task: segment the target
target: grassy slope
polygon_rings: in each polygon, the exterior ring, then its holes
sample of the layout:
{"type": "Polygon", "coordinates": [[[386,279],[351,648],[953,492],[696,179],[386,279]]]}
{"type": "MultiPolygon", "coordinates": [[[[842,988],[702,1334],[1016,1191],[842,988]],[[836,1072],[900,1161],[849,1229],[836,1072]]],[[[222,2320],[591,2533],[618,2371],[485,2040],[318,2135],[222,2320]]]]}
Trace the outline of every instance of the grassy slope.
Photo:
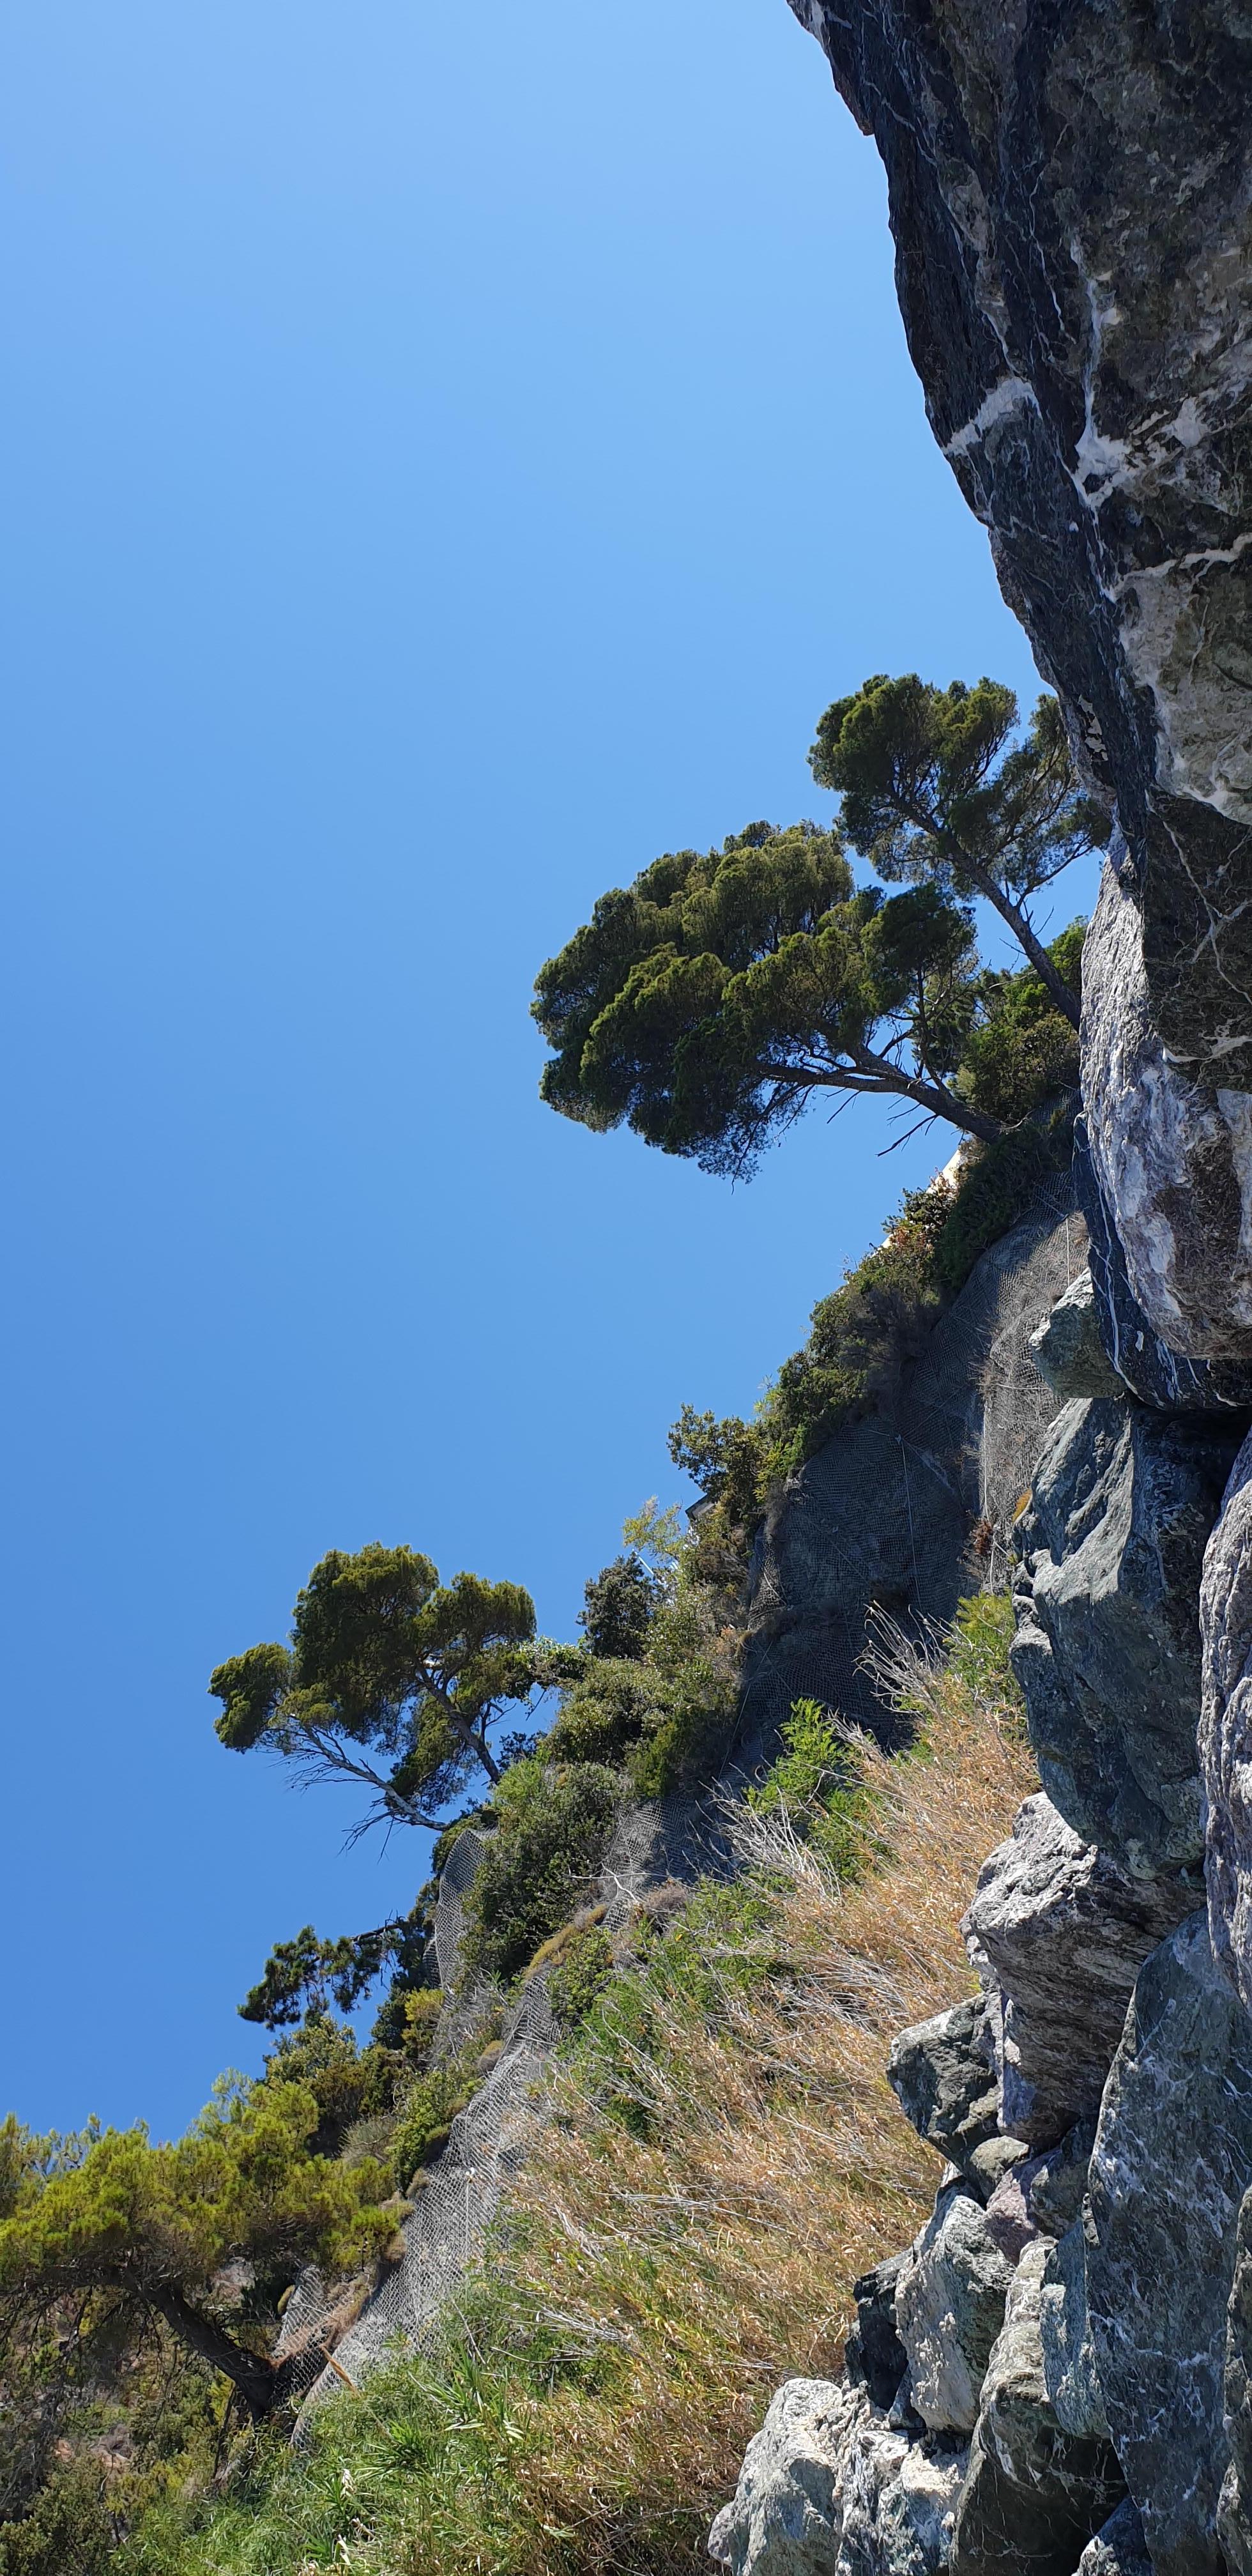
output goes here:
{"type": "Polygon", "coordinates": [[[837,2367],[855,2274],[908,2239],[930,2206],[939,2166],[900,2115],[881,2073],[889,2034],[969,1990],[957,1923],[980,1864],[1034,1783],[999,1651],[960,1652],[920,1686],[925,1749],[896,1766],[865,1753],[885,1846],[859,1884],[839,1886],[775,1817],[756,1823],[755,1872],[733,1890],[704,1889],[688,1917],[607,1993],[554,2080],[554,2116],[511,2207],[487,2276],[472,2286],[440,2361],[405,2360],[329,2406],[307,2451],[259,2450],[209,2515],[163,2509],[123,2553],[129,2576],[320,2576],[349,2567],[371,2576],[585,2576],[609,2570],[643,2576],[707,2567],[703,2537],[775,2384],[791,2373],[822,2375],[837,2367]]]}

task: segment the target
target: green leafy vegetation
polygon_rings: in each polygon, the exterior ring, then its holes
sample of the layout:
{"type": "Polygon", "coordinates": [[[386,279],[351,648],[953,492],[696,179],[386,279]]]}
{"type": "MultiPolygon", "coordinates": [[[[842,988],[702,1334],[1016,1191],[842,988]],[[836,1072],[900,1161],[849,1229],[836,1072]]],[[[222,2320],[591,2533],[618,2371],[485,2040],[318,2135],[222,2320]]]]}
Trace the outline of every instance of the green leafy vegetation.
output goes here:
{"type": "Polygon", "coordinates": [[[466,1898],[465,1972],[510,1980],[526,1967],[540,1946],[579,1906],[604,1851],[621,1795],[614,1772],[598,1761],[553,1765],[542,1750],[515,1765],[501,1783],[492,1804],[497,1824],[466,1898]]]}
{"type": "Polygon", "coordinates": [[[742,1814],[741,1878],[729,1885],[703,1884],[659,1927],[641,1915],[611,1974],[583,1934],[565,1943],[562,1960],[589,1973],[556,2068],[544,2146],[512,2193],[483,2273],[463,2287],[446,2343],[428,2357],[406,2356],[324,2406],[298,2452],[262,2428],[238,2452],[229,2485],[167,2486],[131,2531],[116,2559],[118,2576],[327,2576],[346,2565],[370,2576],[673,2576],[708,2565],[703,2542],[769,2392],[788,2372],[836,2369],[855,2274],[919,2224],[932,2200],[938,2166],[899,2112],[881,2071],[891,2029],[940,2009],[970,1987],[956,1925],[971,1876],[1033,1782],[1008,1678],[1004,1605],[973,1603],[934,1662],[894,1641],[895,1686],[923,1716],[918,1750],[894,1763],[867,1745],[853,1756],[822,1711],[800,1704],[779,1761],[742,1814]],[[842,1819],[849,1795],[865,1800],[860,1869],[843,1876],[821,1851],[821,1819],[842,1819]]]}
{"type": "Polygon", "coordinates": [[[1028,900],[1106,836],[1107,820],[1079,791],[1057,702],[1041,698],[1021,739],[1014,693],[991,680],[940,690],[911,676],[873,679],[825,712],[811,756],[815,777],[842,797],[840,826],[752,824],[714,851],[669,853],[597,902],[590,920],[538,974],[534,1014],[553,1052],[540,1084],[548,1104],[598,1131],[626,1123],[649,1143],[698,1159],[705,1169],[742,1175],[821,1091],[890,1096],[989,1144],[1070,1074],[1080,1005],[1070,959],[1035,932],[1028,900]],[[1036,1007],[1004,975],[979,969],[971,898],[990,903],[1024,951],[1040,998],[1036,1007]],[[904,892],[854,883],[845,842],[904,892]]]}

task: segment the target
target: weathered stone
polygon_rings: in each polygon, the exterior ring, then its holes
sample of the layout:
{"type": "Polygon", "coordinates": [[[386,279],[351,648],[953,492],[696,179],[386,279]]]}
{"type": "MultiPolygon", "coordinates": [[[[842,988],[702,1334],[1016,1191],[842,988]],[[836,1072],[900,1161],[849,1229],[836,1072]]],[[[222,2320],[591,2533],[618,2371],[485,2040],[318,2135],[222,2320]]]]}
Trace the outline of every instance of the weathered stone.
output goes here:
{"type": "Polygon", "coordinates": [[[1016,2265],[1027,2245],[1036,2240],[1039,2231],[1030,2211],[1024,2177],[1028,2173],[1029,2167],[1020,2163],[1004,2173],[986,2204],[988,2230],[993,2242],[1012,2265],[1016,2265]]]}
{"type": "Polygon", "coordinates": [[[1059,2426],[1046,2393],[1039,2330],[1039,2302],[1045,2247],[1028,2247],[1009,2288],[1003,2327],[990,2356],[966,2479],[957,2511],[951,2563],[952,2576],[1071,2576],[1079,2551],[1123,2492],[1123,2481],[1108,2443],[1071,2438],[1059,2426]]]}
{"type": "Polygon", "coordinates": [[[1165,1412],[1242,1412],[1252,1400],[1252,1383],[1247,1372],[1229,1362],[1213,1362],[1172,1352],[1153,1330],[1131,1287],[1124,1253],[1091,1163],[1085,1119],[1078,1117],[1074,1126],[1073,1171],[1076,1201],[1087,1228],[1089,1270],[1100,1337],[1105,1354],[1118,1379],[1141,1402],[1165,1412]]]}
{"type": "Polygon", "coordinates": [[[1001,1990],[1002,2011],[994,2020],[1001,2064],[1001,2118],[1006,2129],[1033,2146],[1054,2146],[1078,2120],[1097,2110],[1139,1966],[1169,1930],[1201,1901],[1199,1885],[1172,1879],[1131,1879],[1103,1853],[1082,1842],[1044,1794],[1023,1803],[1010,1838],[984,1862],[963,1928],[978,1960],[987,1960],[1001,1990]]]}
{"type": "Polygon", "coordinates": [[[1148,2553],[1140,2516],[1132,2500],[1127,2497],[1087,2547],[1079,2562],[1077,2576],[1153,2576],[1152,2563],[1148,2553]]]}
{"type": "Polygon", "coordinates": [[[1252,2181],[1252,2024],[1213,1957],[1205,1916],[1198,1913],[1172,1934],[1141,1970],[1102,2106],[1091,2165],[1085,2222],[1087,2303],[1101,2399],[1127,2483],[1141,2514],[1156,2576],[1221,2576],[1214,2518],[1230,2455],[1222,2415],[1228,2299],[1234,2274],[1239,2207],[1252,2181]]]}
{"type": "Polygon", "coordinates": [[[1084,1256],[1084,1229],[1070,1214],[1071,1184],[1057,1175],[1056,1212],[1017,1226],[983,1254],[961,1292],[931,1329],[913,1319],[875,1391],[874,1410],[840,1430],[772,1489],[753,1552],[744,1676],[745,1732],[767,1752],[797,1696],[814,1695],[891,1743],[899,1740],[899,1722],[862,1666],[870,1610],[882,1606],[906,1626],[919,1617],[945,1624],[970,1586],[969,1553],[976,1523],[1010,1518],[1057,1402],[1029,1359],[1025,1341],[1084,1256]]]}
{"type": "Polygon", "coordinates": [[[914,2242],[896,2284],[896,2328],[909,2360],[913,2404],[928,2427],[935,2430],[970,2431],[976,2421],[979,2394],[990,2353],[1003,2320],[1004,2302],[1013,2267],[994,2242],[982,2204],[968,2185],[959,2181],[941,2188],[932,2217],[914,2242]]]}
{"type": "Polygon", "coordinates": [[[1252,1375],[1252,1093],[1188,1077],[1169,1057],[1153,1017],[1144,967],[1142,915],[1132,894],[1109,862],[1084,947],[1081,1058],[1087,1139],[1096,1180],[1114,1219],[1132,1290],[1152,1329],[1170,1349],[1212,1363],[1233,1364],[1247,1381],[1252,1375]]]}
{"type": "Polygon", "coordinates": [[[1252,218],[1248,174],[1252,23],[1230,0],[1168,0],[1147,10],[1123,0],[966,0],[938,9],[903,0],[791,0],[798,17],[821,40],[843,97],[885,161],[900,303],[933,429],[970,504],[987,525],[1002,586],[1062,698],[1091,773],[1117,801],[1144,899],[1146,968],[1154,1021],[1172,1057],[1231,1084],[1252,1056],[1252,912],[1247,903],[1252,786],[1248,596],[1252,444],[1247,285],[1252,218]]]}
{"type": "Polygon", "coordinates": [[[1235,2257],[1228,2313],[1223,2406],[1229,2457],[1218,2511],[1218,2529],[1224,2552],[1236,2576],[1252,2576],[1252,2194],[1244,2196],[1237,2225],[1235,2257]]]}
{"type": "Polygon", "coordinates": [[[939,2576],[948,2568],[955,2511],[968,2461],[968,2450],[943,2450],[932,2444],[910,2443],[901,2456],[893,2460],[880,2436],[863,2435],[851,2448],[844,2480],[842,2540],[834,2576],[939,2576]]]}
{"type": "Polygon", "coordinates": [[[841,2480],[853,2435],[873,2413],[862,2391],[828,2382],[797,2379],[785,2383],[771,2401],[762,2427],[748,2445],[734,2498],[716,2517],[708,2538],[709,2555],[732,2569],[732,2576],[832,2576],[842,2536],[841,2480]]]}
{"type": "Polygon", "coordinates": [[[984,1999],[979,1995],[899,2034],[891,2045],[886,2075],[906,2114],[919,2134],[964,2172],[974,2151],[995,2138],[998,2127],[998,2099],[984,1999]]]}
{"type": "Polygon", "coordinates": [[[1080,2121],[1054,2146],[1032,2160],[1028,2169],[1028,2205],[1032,2219],[1040,2232],[1056,2239],[1063,2235],[1081,2212],[1095,2135],[1095,2118],[1080,2121]]]}
{"type": "Polygon", "coordinates": [[[902,2253],[889,2258],[855,2282],[853,2293],[857,2308],[857,2324],[847,2339],[844,2365],[851,2381],[865,2385],[873,2404],[889,2410],[898,2394],[907,2369],[907,2357],[895,2327],[895,2286],[907,2256],[902,2253]]]}
{"type": "Polygon", "coordinates": [[[1196,1738],[1200,1693],[1199,1582],[1205,1544],[1217,1513],[1238,1437],[1232,1426],[1199,1416],[1164,1416],[1135,1405],[1091,1400],[1067,1404],[1050,1429],[1036,1467],[1031,1502],[1017,1525],[1021,1562],[1015,1586],[1019,1626],[1011,1660],[1026,1697],[1029,1728],[1046,1793],[1074,1831],[1136,1877],[1168,1875],[1199,1860],[1203,1842],[1196,1738]]]}
{"type": "Polygon", "coordinates": [[[1062,1404],[1078,1397],[1124,1398],[1127,1386],[1106,1355],[1101,1337],[1099,1318],[1091,1273],[1088,1267],[1067,1287],[1044,1322],[1028,1340],[1028,1347],[1036,1367],[1062,1404]]]}
{"type": "Polygon", "coordinates": [[[1248,1437],[1234,1463],[1220,1516],[1206,1550],[1200,1597],[1203,1673],[1200,1752],[1206,1796],[1206,1873],[1211,1934],[1215,1952],[1247,2007],[1252,2010],[1252,1436],[1248,1437]]]}
{"type": "Polygon", "coordinates": [[[1109,2430],[1099,2390],[1086,2302],[1085,2243],[1082,2221],[1078,2216],[1063,2237],[1046,2247],[1040,2294],[1040,2329],[1045,2388],[1062,2430],[1080,2437],[1107,2439],[1109,2430]]]}

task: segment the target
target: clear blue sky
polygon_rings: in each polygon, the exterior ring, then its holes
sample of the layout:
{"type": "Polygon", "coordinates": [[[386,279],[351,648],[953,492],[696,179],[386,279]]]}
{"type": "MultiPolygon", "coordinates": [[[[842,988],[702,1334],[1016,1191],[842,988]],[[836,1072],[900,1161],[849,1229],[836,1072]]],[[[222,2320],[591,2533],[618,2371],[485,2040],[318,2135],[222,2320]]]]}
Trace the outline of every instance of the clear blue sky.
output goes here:
{"type": "Polygon", "coordinates": [[[380,1537],[531,1586],[544,1628],[566,1632],[627,1511],[676,1487],[664,1435],[681,1402],[744,1410],[900,1190],[947,1155],[942,1137],[881,1163],[874,1112],[809,1123],[746,1190],[540,1109],[530,981],[599,894],[664,850],[822,808],[804,756],[824,703],[877,668],[1036,683],[1028,652],[929,432],[897,319],[880,171],[782,0],[638,0],[631,10],[328,0],[38,0],[0,30],[3,140],[7,1087],[5,1809],[3,2094],[33,2123],[189,2119],[219,2067],[260,2061],[233,2008],[277,1936],[355,1928],[412,1899],[426,1857],[416,1836],[340,1851],[349,1808],[217,1747],[204,1684],[220,1657],[285,1629],[296,1589],[321,1551],[380,1537]]]}

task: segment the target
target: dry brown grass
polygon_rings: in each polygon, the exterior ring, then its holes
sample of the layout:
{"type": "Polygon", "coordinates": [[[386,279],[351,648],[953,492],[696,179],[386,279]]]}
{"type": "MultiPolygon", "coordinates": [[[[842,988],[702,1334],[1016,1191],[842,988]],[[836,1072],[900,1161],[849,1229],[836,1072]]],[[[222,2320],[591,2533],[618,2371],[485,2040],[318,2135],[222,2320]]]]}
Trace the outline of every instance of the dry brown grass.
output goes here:
{"type": "Polygon", "coordinates": [[[742,1820],[749,1856],[786,1876],[763,1982],[743,1991],[738,1943],[712,2014],[692,2013],[681,1994],[660,2004],[625,2085],[655,2130],[642,2140],[605,2110],[595,2059],[557,2078],[558,2114],[518,2194],[510,2267],[518,2295],[588,2345],[607,2342],[622,2358],[598,2388],[563,2385],[554,2403],[535,2395],[514,2473],[530,2502],[534,2549],[516,2559],[517,2576],[549,2576],[553,2566],[640,2571],[703,2565],[703,2537],[773,2389],[788,2374],[826,2375],[839,2365],[856,2275],[907,2241],[928,2212],[941,2167],[900,2113],[882,2072],[889,2037],[971,1989],[958,1923],[981,1863],[1037,1780],[1017,1721],[1008,1708],[980,1705],[949,1671],[913,1672],[926,1707],[927,1751],[897,1764],[867,1746],[864,1759],[891,1857],[861,1884],[841,1889],[773,1819],[742,1820]],[[552,2555],[555,2532],[569,2532],[565,2555],[552,2555]]]}
{"type": "Polygon", "coordinates": [[[511,2200],[505,2233],[436,2361],[404,2360],[326,2410],[311,2448],[264,2466],[255,2485],[179,2534],[167,2521],[127,2563],[134,2576],[324,2576],[344,2566],[378,2576],[708,2576],[705,2537],[773,2390],[788,2374],[825,2375],[838,2367],[856,2274],[908,2240],[929,2209],[940,2166],[902,2117],[882,2075],[890,2035],[968,1991],[970,1980],[957,1925],[980,1865],[1036,1781],[1013,1710],[960,1681],[951,1666],[901,1675],[924,1719],[926,1751],[897,1764],[864,1752],[884,1852],[860,1883],[838,1887],[781,1819],[738,1812],[750,1875],[735,1891],[703,1893],[595,2015],[580,2049],[554,2077],[552,2111],[511,2200]]]}

